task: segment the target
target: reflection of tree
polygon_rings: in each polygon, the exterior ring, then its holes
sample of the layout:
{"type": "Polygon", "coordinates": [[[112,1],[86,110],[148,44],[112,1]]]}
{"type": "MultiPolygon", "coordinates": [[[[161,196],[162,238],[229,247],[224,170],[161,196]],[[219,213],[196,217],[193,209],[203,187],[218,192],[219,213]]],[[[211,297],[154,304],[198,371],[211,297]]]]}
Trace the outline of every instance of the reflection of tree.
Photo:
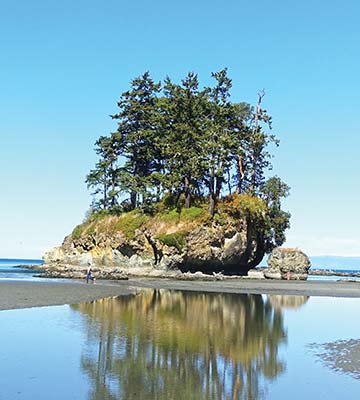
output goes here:
{"type": "Polygon", "coordinates": [[[281,311],[275,309],[259,295],[209,294],[163,290],[146,290],[138,295],[104,300],[72,306],[85,316],[88,339],[87,348],[82,357],[82,368],[92,380],[92,390],[89,399],[225,399],[257,399],[265,396],[261,389],[264,380],[271,380],[284,371],[284,363],[278,358],[278,345],[286,340],[281,311]],[[94,343],[98,349],[95,354],[94,343]]]}
{"type": "Polygon", "coordinates": [[[295,309],[299,308],[305,304],[308,300],[310,296],[296,296],[284,295],[286,296],[280,295],[268,295],[268,300],[272,307],[276,309],[280,309],[281,310],[286,308],[289,309],[295,309]]]}

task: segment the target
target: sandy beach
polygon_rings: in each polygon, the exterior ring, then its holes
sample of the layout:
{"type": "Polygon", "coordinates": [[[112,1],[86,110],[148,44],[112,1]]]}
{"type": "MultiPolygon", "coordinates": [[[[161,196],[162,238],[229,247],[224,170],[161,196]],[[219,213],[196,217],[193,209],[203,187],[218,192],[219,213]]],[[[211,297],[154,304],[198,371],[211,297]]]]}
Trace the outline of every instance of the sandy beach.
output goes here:
{"type": "Polygon", "coordinates": [[[128,295],[137,292],[143,288],[149,288],[179,290],[189,290],[203,292],[234,293],[269,294],[344,297],[360,297],[360,282],[320,281],[282,281],[233,279],[218,281],[186,281],[167,279],[134,278],[129,280],[119,281],[98,281],[94,284],[86,284],[82,281],[74,280],[61,280],[28,282],[20,281],[0,281],[0,310],[56,305],[71,304],[87,302],[101,298],[128,295]]]}

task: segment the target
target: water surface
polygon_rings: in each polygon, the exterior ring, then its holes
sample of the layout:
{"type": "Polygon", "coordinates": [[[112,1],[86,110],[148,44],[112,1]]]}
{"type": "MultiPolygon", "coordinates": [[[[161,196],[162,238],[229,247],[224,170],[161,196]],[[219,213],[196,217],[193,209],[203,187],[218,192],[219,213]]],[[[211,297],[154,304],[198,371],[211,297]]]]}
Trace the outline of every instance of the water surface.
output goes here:
{"type": "Polygon", "coordinates": [[[38,275],[40,272],[26,267],[33,266],[39,266],[43,264],[43,260],[37,259],[10,259],[0,258],[0,280],[37,280],[38,278],[33,275],[38,275]]]}
{"type": "MultiPolygon", "coordinates": [[[[72,306],[50,307],[0,312],[0,336],[2,345],[0,349],[0,400],[17,399],[81,399],[85,400],[128,399],[293,399],[315,398],[338,399],[358,399],[360,395],[360,380],[357,374],[340,366],[348,364],[349,353],[335,348],[341,343],[351,343],[355,350],[360,338],[360,325],[356,317],[360,304],[360,299],[351,299],[297,296],[270,296],[234,294],[217,294],[147,289],[134,296],[100,300],[72,306]]],[[[356,370],[356,358],[352,364],[356,370]]]]}

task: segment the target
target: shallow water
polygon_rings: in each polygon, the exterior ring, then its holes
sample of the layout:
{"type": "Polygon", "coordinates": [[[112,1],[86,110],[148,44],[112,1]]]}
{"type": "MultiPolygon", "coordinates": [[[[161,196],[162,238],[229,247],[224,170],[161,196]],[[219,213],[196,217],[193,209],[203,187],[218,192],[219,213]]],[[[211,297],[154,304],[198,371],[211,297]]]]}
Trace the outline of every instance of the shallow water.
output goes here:
{"type": "Polygon", "coordinates": [[[293,399],[315,398],[338,399],[358,399],[360,395],[359,363],[357,350],[360,336],[360,324],[357,318],[360,299],[295,296],[273,296],[202,293],[147,289],[137,295],[96,301],[77,305],[6,311],[0,311],[0,400],[19,399],[77,399],[86,400],[127,399],[293,399]],[[347,343],[351,343],[351,351],[343,351],[347,343]]]}

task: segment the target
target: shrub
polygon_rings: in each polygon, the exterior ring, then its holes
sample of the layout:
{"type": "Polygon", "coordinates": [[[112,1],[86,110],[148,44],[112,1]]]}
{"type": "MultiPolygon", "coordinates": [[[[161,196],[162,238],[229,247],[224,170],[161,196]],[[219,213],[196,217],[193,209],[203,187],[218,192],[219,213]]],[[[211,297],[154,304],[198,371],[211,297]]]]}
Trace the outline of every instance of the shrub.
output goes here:
{"type": "Polygon", "coordinates": [[[252,222],[256,222],[265,218],[268,211],[266,204],[262,199],[248,195],[244,194],[238,195],[234,194],[226,197],[223,202],[224,211],[230,215],[236,218],[245,217],[249,218],[252,222]]]}
{"type": "Polygon", "coordinates": [[[187,235],[187,231],[179,231],[171,234],[163,234],[158,236],[157,239],[164,244],[170,247],[174,247],[178,249],[181,252],[185,244],[185,240],[187,235]]]}

